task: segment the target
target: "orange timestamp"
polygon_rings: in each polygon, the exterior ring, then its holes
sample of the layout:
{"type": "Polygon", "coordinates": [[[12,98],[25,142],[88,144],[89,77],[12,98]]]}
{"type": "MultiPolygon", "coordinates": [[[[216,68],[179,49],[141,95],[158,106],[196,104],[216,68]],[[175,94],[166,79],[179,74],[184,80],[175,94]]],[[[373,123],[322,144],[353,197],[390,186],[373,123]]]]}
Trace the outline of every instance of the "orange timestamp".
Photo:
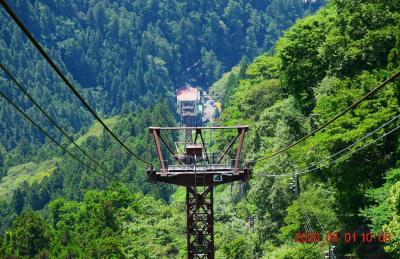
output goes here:
{"type": "Polygon", "coordinates": [[[324,240],[329,243],[336,243],[340,242],[349,243],[354,243],[358,242],[369,243],[376,242],[385,243],[390,242],[391,238],[390,233],[383,232],[375,236],[370,232],[364,232],[360,233],[354,232],[326,232],[323,237],[319,232],[297,232],[295,235],[295,242],[302,243],[315,243],[320,242],[324,240]]]}

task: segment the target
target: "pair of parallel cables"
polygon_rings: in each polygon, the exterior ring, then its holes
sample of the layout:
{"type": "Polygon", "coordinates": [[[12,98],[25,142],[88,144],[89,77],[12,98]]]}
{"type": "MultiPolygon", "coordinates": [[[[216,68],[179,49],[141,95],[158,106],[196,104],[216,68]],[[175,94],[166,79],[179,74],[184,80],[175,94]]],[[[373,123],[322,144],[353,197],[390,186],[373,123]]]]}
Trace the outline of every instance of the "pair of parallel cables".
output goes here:
{"type": "MultiPolygon", "coordinates": [[[[59,67],[56,65],[43,48],[15,13],[5,0],[0,0],[3,7],[14,21],[25,34],[32,43],[54,70],[89,111],[95,118],[104,128],[127,152],[140,161],[150,166],[152,166],[150,162],[144,160],[137,155],[124,144],[96,113],[79,93],[74,86],[61,71],[59,67]]],[[[266,160],[276,156],[288,150],[301,143],[316,133],[320,131],[351,110],[355,108],[362,102],[374,94],[388,84],[396,79],[400,76],[400,71],[399,71],[383,82],[378,86],[361,98],[341,112],[310,133],[291,144],[279,150],[272,154],[267,156],[260,159],[251,161],[252,162],[258,162],[262,160],[266,160]]],[[[1,95],[4,97],[4,94],[1,95]]]]}
{"type": "MultiPolygon", "coordinates": [[[[103,127],[126,151],[135,158],[141,162],[153,167],[151,163],[141,158],[137,155],[120,140],[117,136],[104,122],[95,111],[79,93],[77,89],[54,62],[28,29],[27,28],[5,0],[0,0],[1,4],[8,14],[23,32],[52,68],[64,82],[73,93],[82,103],[86,108],[103,127]]],[[[105,177],[110,178],[110,172],[83,149],[58,125],[32,97],[21,85],[11,73],[1,63],[1,68],[7,75],[30,100],[44,115],[64,136],[99,168],[107,174],[101,173],[82,161],[79,157],[70,152],[67,148],[64,147],[54,138],[39,125],[34,121],[8,97],[2,92],[0,92],[0,96],[9,103],[31,123],[39,129],[40,131],[72,157],[89,169],[105,177]]],[[[114,175],[113,178],[117,178],[114,175]]]]}

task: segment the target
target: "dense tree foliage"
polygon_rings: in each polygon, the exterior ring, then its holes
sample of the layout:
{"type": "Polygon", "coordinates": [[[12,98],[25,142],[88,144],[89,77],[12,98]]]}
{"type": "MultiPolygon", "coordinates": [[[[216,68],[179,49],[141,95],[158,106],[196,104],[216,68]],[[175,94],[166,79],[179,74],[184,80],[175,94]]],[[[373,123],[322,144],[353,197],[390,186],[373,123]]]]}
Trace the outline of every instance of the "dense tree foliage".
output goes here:
{"type": "MultiPolygon", "coordinates": [[[[210,93],[223,104],[221,124],[249,124],[251,129],[244,154],[253,167],[253,179],[247,184],[240,183],[216,188],[215,215],[215,242],[217,258],[320,258],[329,245],[324,241],[314,244],[300,244],[295,242],[296,233],[312,230],[320,233],[323,241],[327,232],[372,232],[376,239],[383,231],[392,237],[385,242],[345,243],[342,237],[336,245],[339,254],[351,255],[358,258],[375,257],[397,258],[399,254],[400,214],[399,131],[391,132],[399,124],[398,119],[384,127],[378,128],[399,113],[400,82],[392,83],[323,130],[289,151],[270,159],[251,163],[293,142],[325,122],[400,69],[400,8],[397,0],[381,1],[331,0],[325,8],[292,24],[296,18],[309,13],[319,7],[321,2],[280,0],[265,1],[169,2],[90,1],[77,0],[70,2],[16,1],[14,6],[54,57],[76,82],[85,96],[108,121],[129,147],[149,161],[155,158],[150,136],[145,129],[151,125],[175,125],[171,99],[173,90],[187,82],[204,87],[211,85],[210,93]],[[312,168],[312,172],[301,174],[298,194],[288,188],[294,180],[290,177],[268,177],[272,174],[291,173],[312,168]],[[352,144],[350,148],[337,161],[326,159],[352,144]],[[273,49],[274,40],[289,27],[273,49]],[[391,131],[385,138],[376,138],[391,131]],[[327,163],[315,167],[321,160],[327,163]],[[231,71],[221,74],[236,64],[231,71]],[[375,133],[363,137],[377,128],[375,133]]],[[[57,166],[46,171],[42,180],[22,184],[12,192],[9,201],[0,201],[1,235],[0,253],[10,256],[30,257],[185,258],[185,212],[183,208],[184,189],[147,183],[145,174],[146,166],[134,160],[95,125],[54,75],[4,15],[4,26],[0,29],[2,56],[17,74],[53,113],[75,138],[109,169],[112,174],[123,179],[124,184],[110,184],[106,179],[89,171],[57,149],[28,125],[21,131],[9,125],[26,125],[16,113],[3,104],[0,109],[0,127],[6,133],[1,135],[0,160],[3,178],[8,180],[22,163],[52,159],[57,166]]],[[[213,150],[221,150],[231,134],[215,134],[213,150]]],[[[33,114],[32,106],[15,91],[5,87],[8,93],[33,114]]],[[[47,124],[39,115],[33,115],[40,122],[47,124]]],[[[7,87],[7,80],[1,79],[7,87]]]]}
{"type": "MultiPolygon", "coordinates": [[[[255,164],[254,176],[247,194],[257,218],[256,225],[258,238],[256,248],[268,258],[314,258],[321,255],[320,246],[299,245],[294,242],[295,233],[309,230],[309,221],[315,230],[323,234],[327,231],[354,232],[358,233],[371,231],[377,238],[380,233],[391,233],[392,240],[386,243],[355,243],[345,244],[343,240],[336,245],[340,254],[352,253],[360,257],[371,256],[399,256],[398,243],[399,230],[398,209],[398,159],[399,135],[397,131],[372,143],[374,139],[394,129],[398,123],[397,119],[357,143],[340,156],[356,151],[352,156],[345,156],[333,163],[325,159],[346,147],[395,117],[399,112],[399,81],[391,84],[325,129],[291,150],[275,157],[255,164]],[[298,198],[289,190],[290,177],[267,177],[266,174],[279,174],[296,172],[314,169],[309,173],[301,175],[301,194],[298,198]],[[321,161],[327,162],[314,168],[321,161]],[[364,144],[368,146],[358,151],[364,144]]],[[[226,124],[249,123],[252,129],[247,147],[247,156],[249,161],[263,157],[295,141],[337,114],[398,70],[400,11],[396,1],[342,1],[333,1],[315,15],[304,18],[291,27],[278,42],[275,53],[258,57],[248,67],[244,75],[240,76],[234,69],[231,73],[238,79],[225,81],[214,90],[227,107],[222,114],[222,121],[226,124]]]]}
{"type": "MultiPolygon", "coordinates": [[[[148,168],[144,164],[133,158],[105,132],[99,129],[98,136],[86,133],[78,138],[77,142],[82,142],[81,147],[90,151],[91,156],[101,162],[108,172],[99,171],[106,174],[107,178],[88,169],[67,154],[60,153],[55,145],[49,144],[38,151],[47,158],[56,157],[57,161],[56,168],[51,174],[39,181],[29,184],[25,182],[12,193],[12,197],[3,197],[10,199],[11,203],[6,199],[1,199],[0,204],[4,209],[0,210],[1,218],[1,232],[10,225],[15,216],[26,210],[43,210],[52,199],[63,197],[68,200],[81,200],[88,189],[103,189],[108,186],[115,176],[129,184],[129,191],[142,192],[168,201],[170,193],[164,185],[155,186],[147,181],[146,171],[148,168]],[[64,157],[61,161],[58,157],[64,157]]],[[[171,110],[166,101],[159,100],[159,103],[148,109],[142,110],[139,115],[131,114],[117,117],[114,127],[115,131],[129,147],[141,154],[143,158],[150,161],[156,158],[155,151],[151,144],[153,139],[146,129],[151,125],[174,125],[174,116],[167,111],[171,110]]],[[[88,163],[91,162],[74,147],[70,147],[70,151],[80,156],[88,163]]],[[[94,127],[90,128],[89,133],[98,128],[94,127]]]]}
{"type": "MultiPolygon", "coordinates": [[[[28,1],[18,0],[10,3],[16,12],[38,40],[43,44],[70,79],[74,80],[86,98],[97,111],[104,115],[114,115],[123,112],[123,108],[135,109],[138,105],[148,107],[155,96],[171,97],[173,90],[188,83],[203,87],[207,87],[220,77],[221,73],[235,65],[245,55],[251,58],[271,48],[276,40],[296,19],[319,8],[325,2],[321,0],[311,5],[305,4],[298,0],[271,0],[261,4],[255,1],[232,0],[195,2],[191,1],[113,1],[107,0],[95,1],[91,0],[55,1],[42,0],[28,1]]],[[[46,108],[55,119],[72,133],[76,133],[83,127],[91,124],[91,118],[33,47],[2,8],[0,18],[1,25],[0,32],[0,56],[2,61],[46,108]]],[[[6,105],[0,105],[0,129],[6,129],[0,138],[0,145],[9,150],[17,146],[23,149],[20,153],[31,151],[27,143],[39,144],[44,142],[43,136],[27,124],[6,105]]],[[[2,90],[20,100],[19,105],[28,110],[30,115],[47,126],[48,122],[38,114],[31,104],[17,92],[1,73],[2,90]]]]}
{"type": "Polygon", "coordinates": [[[120,185],[114,185],[106,191],[90,191],[86,193],[82,202],[67,201],[63,198],[54,199],[48,206],[48,222],[44,221],[43,216],[35,212],[24,212],[13,224],[12,229],[6,232],[0,251],[2,255],[15,255],[21,258],[31,258],[37,255],[41,258],[57,257],[121,258],[127,257],[140,258],[147,258],[151,255],[174,257],[183,250],[175,239],[184,233],[178,233],[177,229],[183,228],[181,220],[175,223],[176,227],[166,227],[166,221],[172,221],[171,217],[176,217],[173,208],[148,196],[144,197],[140,194],[130,194],[127,189],[120,185]],[[162,233],[153,233],[148,230],[162,233]]]}
{"type": "MultiPolygon", "coordinates": [[[[171,126],[175,124],[174,90],[187,83],[206,88],[219,78],[223,72],[242,60],[240,73],[243,74],[250,59],[271,48],[278,37],[298,18],[314,12],[325,2],[321,0],[310,5],[296,0],[274,0],[265,2],[233,0],[197,2],[189,1],[111,1],[76,0],[72,1],[20,0],[9,3],[27,26],[88,102],[127,145],[144,159],[156,161],[152,140],[146,129],[152,125],[171,126]]],[[[118,229],[121,220],[97,218],[95,211],[111,215],[119,209],[103,204],[98,207],[85,207],[104,202],[87,191],[104,189],[111,184],[109,180],[89,170],[60,150],[4,101],[0,100],[0,233],[5,235],[2,251],[7,254],[31,257],[35,255],[104,257],[108,255],[155,256],[155,250],[160,251],[159,256],[172,257],[183,251],[180,238],[177,245],[166,246],[171,239],[166,233],[164,241],[147,245],[147,239],[158,238],[160,232],[167,232],[175,226],[169,222],[161,222],[156,229],[153,220],[146,218],[147,208],[135,212],[135,216],[149,223],[143,227],[132,226],[125,232],[118,229]],[[41,227],[39,238],[55,238],[39,247],[34,244],[29,248],[11,238],[24,232],[37,231],[28,222],[35,222],[41,227]],[[80,244],[79,235],[85,236],[86,240],[80,244]],[[97,225],[91,233],[86,227],[97,225]],[[135,242],[129,233],[139,236],[135,242]],[[116,231],[116,235],[108,235],[108,231],[116,231]],[[43,217],[29,211],[39,211],[43,217]],[[70,218],[58,219],[61,214],[70,218]],[[122,240],[117,238],[126,233],[122,240]],[[137,235],[144,231],[145,236],[137,235]]],[[[106,134],[57,76],[3,9],[0,10],[0,55],[2,62],[37,101],[73,138],[109,171],[110,175],[121,178],[129,191],[169,201],[174,188],[148,183],[145,173],[148,168],[131,157],[106,134]]],[[[61,135],[17,89],[4,73],[0,73],[1,89],[35,120],[72,152],[93,166],[88,160],[61,135]]]]}

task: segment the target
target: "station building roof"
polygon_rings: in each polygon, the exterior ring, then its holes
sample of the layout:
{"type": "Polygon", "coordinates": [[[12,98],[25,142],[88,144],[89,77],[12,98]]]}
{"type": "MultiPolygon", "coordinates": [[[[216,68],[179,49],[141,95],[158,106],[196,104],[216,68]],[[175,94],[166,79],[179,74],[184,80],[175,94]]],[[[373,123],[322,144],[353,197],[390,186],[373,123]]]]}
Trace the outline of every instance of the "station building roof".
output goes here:
{"type": "Polygon", "coordinates": [[[197,89],[193,87],[189,86],[185,86],[185,87],[180,88],[176,91],[177,101],[199,101],[200,99],[200,91],[197,89]]]}

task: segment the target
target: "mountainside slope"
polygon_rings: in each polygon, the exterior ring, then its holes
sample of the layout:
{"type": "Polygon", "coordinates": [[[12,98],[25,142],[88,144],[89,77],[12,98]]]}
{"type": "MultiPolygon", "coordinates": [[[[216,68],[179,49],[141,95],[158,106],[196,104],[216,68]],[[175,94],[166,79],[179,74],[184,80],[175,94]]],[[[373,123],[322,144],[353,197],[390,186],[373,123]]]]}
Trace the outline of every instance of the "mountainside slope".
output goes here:
{"type": "MultiPolygon", "coordinates": [[[[159,96],[170,99],[175,89],[187,83],[203,87],[207,87],[220,76],[222,72],[236,64],[244,54],[251,58],[264,51],[268,51],[280,34],[298,18],[319,8],[324,2],[322,0],[310,5],[297,0],[274,0],[265,2],[234,0],[192,2],[194,1],[112,1],[108,0],[94,1],[90,0],[54,1],[43,0],[27,1],[18,0],[9,3],[38,40],[43,44],[61,68],[78,86],[89,103],[102,115],[118,114],[135,111],[138,106],[147,107],[159,96]]],[[[0,57],[2,62],[61,125],[73,133],[90,124],[92,119],[86,111],[45,62],[2,8],[0,12],[0,23],[4,25],[0,29],[0,57]]],[[[9,151],[22,142],[37,144],[44,142],[44,138],[35,130],[17,116],[14,111],[1,100],[0,113],[0,128],[6,130],[0,137],[0,145],[9,151]]],[[[14,87],[1,72],[2,91],[19,100],[18,104],[28,111],[31,116],[52,130],[48,123],[14,87]]]]}
{"type": "Polygon", "coordinates": [[[225,108],[221,116],[222,123],[227,125],[243,122],[250,123],[251,130],[247,145],[247,156],[249,161],[254,161],[254,176],[248,188],[248,209],[255,218],[255,229],[257,237],[254,241],[255,250],[264,254],[264,258],[318,258],[328,249],[326,242],[305,244],[294,241],[300,232],[318,231],[323,241],[327,232],[339,232],[339,240],[335,244],[338,255],[351,255],[357,258],[397,258],[399,254],[399,169],[399,146],[398,115],[400,111],[400,79],[387,86],[327,127],[293,148],[269,159],[261,159],[285,147],[320,126],[395,73],[400,70],[400,9],[396,1],[330,1],[328,6],[314,15],[300,20],[278,41],[275,55],[262,55],[248,66],[245,74],[227,82],[222,93],[225,108]],[[300,181],[299,197],[290,185],[295,185],[295,174],[299,174],[300,181]],[[345,242],[344,233],[356,233],[357,241],[345,242]],[[362,242],[361,232],[365,235],[371,232],[374,237],[373,242],[362,242]],[[224,97],[227,88],[234,93],[224,97]],[[391,240],[381,238],[386,235],[390,236],[391,240]],[[273,176],[290,174],[284,177],[273,176]]]}
{"type": "Polygon", "coordinates": [[[40,182],[45,177],[50,177],[52,173],[56,170],[57,166],[57,161],[60,160],[56,158],[51,160],[50,160],[39,163],[30,162],[15,166],[8,169],[7,175],[2,178],[0,182],[0,199],[5,200],[10,200],[15,190],[19,188],[25,181],[29,184],[33,184],[35,182],[40,182]]]}

